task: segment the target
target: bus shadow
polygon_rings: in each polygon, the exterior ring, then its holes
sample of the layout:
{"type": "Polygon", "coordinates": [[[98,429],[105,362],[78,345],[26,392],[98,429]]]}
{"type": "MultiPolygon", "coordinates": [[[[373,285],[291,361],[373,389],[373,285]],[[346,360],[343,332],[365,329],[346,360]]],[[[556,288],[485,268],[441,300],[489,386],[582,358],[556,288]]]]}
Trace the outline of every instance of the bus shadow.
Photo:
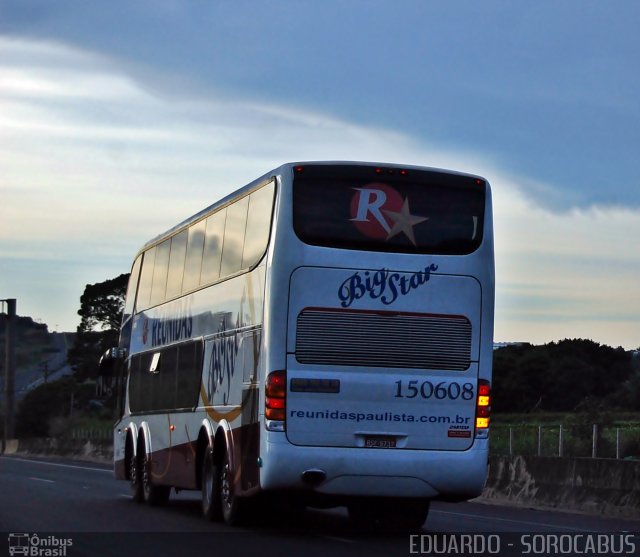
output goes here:
{"type": "MultiPolygon", "coordinates": [[[[399,538],[406,539],[407,535],[425,533],[424,529],[413,531],[404,530],[390,531],[379,528],[358,528],[351,521],[344,507],[321,509],[306,507],[298,507],[281,504],[261,506],[260,511],[252,514],[251,518],[236,527],[231,527],[222,522],[207,522],[202,515],[199,498],[194,494],[181,494],[172,497],[166,505],[153,508],[162,512],[178,514],[200,522],[196,527],[209,524],[211,528],[234,532],[242,531],[273,535],[296,536],[310,536],[308,535],[355,539],[362,538],[395,539],[399,538]]],[[[138,505],[129,499],[128,504],[138,505]]]]}

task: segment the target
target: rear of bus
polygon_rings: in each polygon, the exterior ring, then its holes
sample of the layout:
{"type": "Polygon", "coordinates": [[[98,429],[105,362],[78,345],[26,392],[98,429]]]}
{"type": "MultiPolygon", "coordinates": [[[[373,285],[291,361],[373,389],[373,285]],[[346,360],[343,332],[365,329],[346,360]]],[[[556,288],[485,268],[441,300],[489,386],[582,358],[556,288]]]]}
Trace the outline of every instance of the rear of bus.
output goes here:
{"type": "Polygon", "coordinates": [[[269,336],[261,450],[261,487],[266,490],[293,490],[313,501],[348,505],[353,516],[370,509],[426,509],[431,499],[462,500],[480,495],[486,477],[493,337],[494,267],[490,185],[481,177],[423,168],[353,163],[305,163],[283,167],[267,285],[265,328],[269,336]]]}

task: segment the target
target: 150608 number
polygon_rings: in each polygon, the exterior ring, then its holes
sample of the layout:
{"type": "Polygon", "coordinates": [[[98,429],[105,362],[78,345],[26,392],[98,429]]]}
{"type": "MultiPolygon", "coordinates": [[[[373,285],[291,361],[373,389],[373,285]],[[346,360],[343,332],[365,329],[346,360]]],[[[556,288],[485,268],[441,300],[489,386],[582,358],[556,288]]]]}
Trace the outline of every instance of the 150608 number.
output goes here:
{"type": "Polygon", "coordinates": [[[396,386],[396,391],[395,398],[408,398],[410,399],[419,397],[423,399],[429,399],[433,398],[439,400],[449,399],[454,400],[461,399],[466,401],[474,399],[474,384],[469,382],[461,384],[456,382],[449,383],[445,381],[436,383],[427,380],[425,381],[413,380],[405,381],[399,380],[395,382],[396,386]]]}

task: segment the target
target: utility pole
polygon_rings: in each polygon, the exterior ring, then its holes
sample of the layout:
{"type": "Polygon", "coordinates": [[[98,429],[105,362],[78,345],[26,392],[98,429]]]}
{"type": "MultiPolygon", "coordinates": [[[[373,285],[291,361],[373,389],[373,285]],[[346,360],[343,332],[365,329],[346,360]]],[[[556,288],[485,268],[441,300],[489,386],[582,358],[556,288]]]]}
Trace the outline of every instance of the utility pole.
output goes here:
{"type": "Polygon", "coordinates": [[[2,452],[5,452],[8,439],[14,439],[14,384],[16,361],[15,345],[16,343],[16,299],[5,299],[0,301],[5,302],[7,306],[7,318],[5,336],[6,347],[5,352],[5,409],[3,435],[2,452]]]}

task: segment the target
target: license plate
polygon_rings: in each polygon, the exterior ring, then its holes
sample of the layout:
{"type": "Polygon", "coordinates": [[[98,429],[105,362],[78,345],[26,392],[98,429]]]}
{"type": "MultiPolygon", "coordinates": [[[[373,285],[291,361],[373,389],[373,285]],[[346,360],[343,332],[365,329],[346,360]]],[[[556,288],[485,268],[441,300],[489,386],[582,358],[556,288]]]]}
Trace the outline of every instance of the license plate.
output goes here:
{"type": "Polygon", "coordinates": [[[396,437],[385,437],[377,436],[375,437],[365,437],[365,448],[396,448],[396,437]]]}

